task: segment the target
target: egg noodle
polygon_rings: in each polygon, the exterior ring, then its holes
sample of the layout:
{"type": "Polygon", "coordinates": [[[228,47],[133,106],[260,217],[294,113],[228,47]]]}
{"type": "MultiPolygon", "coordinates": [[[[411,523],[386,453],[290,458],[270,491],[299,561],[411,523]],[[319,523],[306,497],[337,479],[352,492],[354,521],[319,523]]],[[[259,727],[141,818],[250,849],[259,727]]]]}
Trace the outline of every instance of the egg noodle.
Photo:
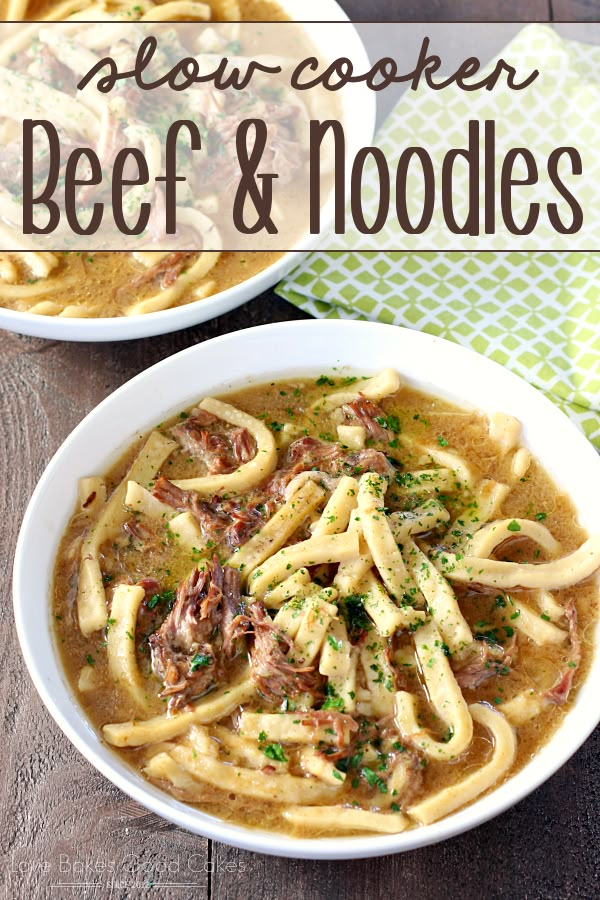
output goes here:
{"type": "MultiPolygon", "coordinates": [[[[77,628],[89,653],[77,685],[88,707],[103,690],[117,698],[100,716],[104,741],[134,757],[145,776],[186,801],[205,807],[216,790],[220,816],[235,798],[277,809],[278,827],[306,834],[393,833],[434,822],[474,800],[514,771],[520,733],[564,706],[583,660],[573,588],[592,577],[600,566],[600,535],[575,543],[545,526],[546,513],[505,515],[537,465],[520,442],[520,423],[506,415],[475,419],[488,431],[477,443],[493,448],[493,464],[503,481],[485,475],[481,461],[463,454],[441,435],[428,436],[424,414],[410,415],[412,430],[403,426],[407,389],[393,369],[370,378],[318,379],[316,390],[300,380],[272,384],[270,397],[286,405],[287,423],[273,421],[273,401],[256,389],[253,402],[207,398],[173,425],[162,425],[145,440],[112,492],[98,475],[81,482],[78,524],[66,545],[77,596],[65,641],[71,655],[77,628]],[[530,676],[551,660],[551,677],[542,690],[530,676]],[[437,772],[436,781],[422,781],[428,767],[437,772]],[[116,721],[107,718],[117,708],[129,713],[116,721]],[[165,578],[175,593],[164,594],[165,578]]],[[[473,415],[442,407],[438,421],[473,422],[473,415]]]]}

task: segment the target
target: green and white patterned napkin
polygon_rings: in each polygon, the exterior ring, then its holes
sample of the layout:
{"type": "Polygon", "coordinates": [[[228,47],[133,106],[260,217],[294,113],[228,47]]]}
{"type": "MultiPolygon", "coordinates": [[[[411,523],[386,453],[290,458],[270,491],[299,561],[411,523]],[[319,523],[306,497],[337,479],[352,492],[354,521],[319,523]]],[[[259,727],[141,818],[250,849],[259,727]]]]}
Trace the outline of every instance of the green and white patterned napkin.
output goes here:
{"type": "MultiPolygon", "coordinates": [[[[380,252],[360,252],[353,236],[342,251],[313,253],[276,289],[280,295],[316,317],[369,319],[399,325],[445,337],[492,358],[542,390],[573,419],[600,450],[600,253],[570,252],[397,252],[386,248],[380,252]]],[[[388,149],[404,141],[412,128],[412,141],[420,142],[422,107],[430,102],[430,93],[402,98],[378,135],[377,144],[388,149]]],[[[600,49],[568,42],[568,54],[573,63],[572,77],[579,83],[589,74],[595,56],[596,73],[600,72],[600,49]]],[[[532,41],[540,53],[540,42],[546,41],[555,51],[560,38],[546,26],[527,26],[512,43],[531,53],[532,41]]],[[[463,109],[456,112],[463,128],[467,117],[463,109]]],[[[596,165],[600,165],[600,152],[596,146],[596,165]]],[[[381,247],[395,246],[386,239],[381,247]]],[[[369,202],[364,205],[368,220],[369,202]]]]}

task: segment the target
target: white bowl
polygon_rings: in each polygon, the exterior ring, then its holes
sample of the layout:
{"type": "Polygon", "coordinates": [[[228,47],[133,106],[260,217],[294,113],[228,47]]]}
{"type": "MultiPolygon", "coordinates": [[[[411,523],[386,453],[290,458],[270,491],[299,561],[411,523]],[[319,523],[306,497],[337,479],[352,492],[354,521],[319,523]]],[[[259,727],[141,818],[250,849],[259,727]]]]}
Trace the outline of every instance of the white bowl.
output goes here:
{"type": "MultiPolygon", "coordinates": [[[[247,302],[274,285],[302,261],[309,251],[319,245],[320,235],[305,234],[275,263],[248,279],[208,298],[163,311],[136,316],[84,319],[47,316],[10,310],[0,307],[0,327],[13,332],[57,340],[80,341],[111,341],[135,339],[173,332],[217,317],[247,302]]],[[[326,60],[345,55],[354,60],[359,71],[366,71],[369,67],[367,53],[356,28],[349,24],[342,28],[334,23],[351,21],[335,0],[276,0],[292,21],[305,21],[308,37],[326,60]],[[318,22],[330,24],[315,28],[310,25],[318,22]]],[[[360,148],[371,144],[375,129],[376,95],[362,83],[348,86],[338,94],[346,139],[346,164],[353,160],[360,148]]],[[[321,234],[325,234],[333,220],[333,195],[329,196],[323,208],[321,234]]]]}
{"type": "Polygon", "coordinates": [[[216,338],[170,357],[142,373],[102,402],[71,434],[49,464],[28,506],[18,542],[14,573],[14,604],[18,633],[26,663],[44,703],[67,736],[98,770],[142,805],[188,830],[246,849],[277,855],[321,859],[341,859],[381,855],[407,850],[446,839],[490,819],[527,795],[563,765],[592,731],[599,719],[600,655],[597,648],[591,669],[560,729],[527,766],[505,784],[467,808],[435,824],[396,835],[302,840],[232,825],[183,804],[145,781],[100,740],[68,686],[51,633],[49,601],[54,562],[60,538],[75,508],[77,478],[106,471],[138,435],[206,395],[291,375],[318,374],[335,366],[349,366],[367,374],[392,365],[419,388],[488,413],[500,410],[512,413],[524,423],[524,441],[563,489],[568,492],[578,509],[580,523],[591,532],[600,530],[598,503],[590,486],[600,480],[600,460],[592,447],[560,411],[532,387],[482,356],[436,337],[391,326],[353,321],[315,320],[262,326],[216,338]]]}

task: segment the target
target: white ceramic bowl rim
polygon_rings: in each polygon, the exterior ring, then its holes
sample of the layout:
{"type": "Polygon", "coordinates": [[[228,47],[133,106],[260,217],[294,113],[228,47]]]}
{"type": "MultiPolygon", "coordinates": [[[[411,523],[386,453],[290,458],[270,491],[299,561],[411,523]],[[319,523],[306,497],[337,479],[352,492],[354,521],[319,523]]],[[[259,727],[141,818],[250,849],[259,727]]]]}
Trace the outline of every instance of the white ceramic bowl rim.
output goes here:
{"type": "MultiPolygon", "coordinates": [[[[43,338],[73,341],[95,341],[128,340],[173,332],[211,319],[224,314],[250,300],[274,285],[292,271],[311,250],[319,247],[327,230],[327,223],[332,222],[333,198],[330,197],[323,212],[322,235],[305,235],[278,260],[244,281],[205,299],[169,309],[132,317],[80,318],[62,318],[0,308],[0,328],[43,338]]],[[[350,87],[352,94],[341,96],[347,146],[347,160],[353,159],[359,148],[370,144],[375,131],[376,107],[376,95],[364,86],[356,84],[350,87]]],[[[306,22],[308,36],[311,37],[311,26],[321,23],[350,23],[350,19],[335,0],[276,0],[294,22],[306,22]]],[[[368,69],[367,52],[357,29],[352,24],[347,24],[343,34],[344,52],[355,60],[359,69],[368,69]]]]}
{"type": "Polygon", "coordinates": [[[522,799],[562,766],[590,734],[600,718],[597,696],[600,685],[600,655],[596,649],[588,675],[558,732],[524,769],[489,795],[440,822],[399,835],[301,840],[232,825],[183,804],[151,785],[102,744],[68,686],[50,633],[48,596],[57,546],[75,503],[76,478],[110,466],[136,435],[210,391],[218,392],[247,383],[263,383],[271,379],[330,370],[336,365],[367,372],[392,364],[424,390],[491,412],[501,408],[525,421],[524,438],[561,486],[569,488],[585,528],[599,530],[598,513],[588,486],[598,480],[600,461],[592,446],[555,406],[525,382],[483,357],[439,338],[386,325],[353,321],[312,320],[262,326],[222,336],[184,350],[140,374],[108,397],[77,426],[50,462],[29,503],[18,540],[14,570],[14,607],[18,634],[25,660],[40,696],[61,729],[95,767],[132,798],[163,817],[191,831],[246,849],[275,855],[317,859],[342,859],[383,855],[432,844],[479,825],[522,799]],[[103,436],[108,421],[113,424],[118,437],[103,436]],[[190,386],[184,377],[197,374],[198,383],[190,386]],[[568,458],[571,463],[567,470],[561,461],[568,458]],[[40,590],[42,576],[47,590],[40,590]]]}

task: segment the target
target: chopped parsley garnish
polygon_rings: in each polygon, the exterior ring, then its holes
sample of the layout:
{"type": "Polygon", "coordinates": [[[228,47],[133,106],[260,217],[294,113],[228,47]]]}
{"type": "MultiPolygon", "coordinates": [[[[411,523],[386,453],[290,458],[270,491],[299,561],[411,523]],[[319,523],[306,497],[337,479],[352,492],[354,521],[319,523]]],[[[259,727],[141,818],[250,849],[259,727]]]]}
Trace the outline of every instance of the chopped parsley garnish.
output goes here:
{"type": "Polygon", "coordinates": [[[368,767],[363,767],[361,770],[361,774],[370,785],[378,788],[379,792],[383,794],[387,793],[387,786],[384,780],[368,767]]]}
{"type": "Polygon", "coordinates": [[[333,696],[327,696],[324,701],[321,708],[324,710],[329,709],[335,709],[343,711],[345,707],[344,706],[344,702],[342,698],[333,696]]]}
{"type": "Polygon", "coordinates": [[[213,661],[213,657],[208,654],[196,654],[192,659],[190,665],[190,672],[194,672],[201,668],[210,666],[213,661]]]}
{"type": "Polygon", "coordinates": [[[385,416],[379,415],[374,417],[374,419],[380,426],[386,430],[389,430],[396,434],[400,433],[400,423],[398,417],[394,415],[385,416]]]}
{"type": "Polygon", "coordinates": [[[175,598],[175,592],[172,590],[168,590],[158,594],[154,594],[147,602],[147,608],[150,610],[154,609],[159,603],[165,603],[169,604],[169,610],[175,598]]]}
{"type": "Polygon", "coordinates": [[[283,762],[287,761],[282,745],[279,743],[273,743],[267,745],[262,748],[262,752],[269,758],[276,761],[283,762]]]}
{"type": "Polygon", "coordinates": [[[342,647],[342,641],[336,638],[332,635],[328,633],[327,639],[328,644],[336,651],[340,651],[342,647]]]}
{"type": "Polygon", "coordinates": [[[359,638],[362,633],[371,629],[371,622],[364,610],[364,596],[357,594],[352,594],[347,596],[340,602],[340,606],[348,631],[351,640],[355,640],[359,638]]]}
{"type": "Polygon", "coordinates": [[[507,525],[507,529],[512,532],[519,532],[521,531],[521,527],[519,523],[515,520],[513,520],[507,525]]]}

